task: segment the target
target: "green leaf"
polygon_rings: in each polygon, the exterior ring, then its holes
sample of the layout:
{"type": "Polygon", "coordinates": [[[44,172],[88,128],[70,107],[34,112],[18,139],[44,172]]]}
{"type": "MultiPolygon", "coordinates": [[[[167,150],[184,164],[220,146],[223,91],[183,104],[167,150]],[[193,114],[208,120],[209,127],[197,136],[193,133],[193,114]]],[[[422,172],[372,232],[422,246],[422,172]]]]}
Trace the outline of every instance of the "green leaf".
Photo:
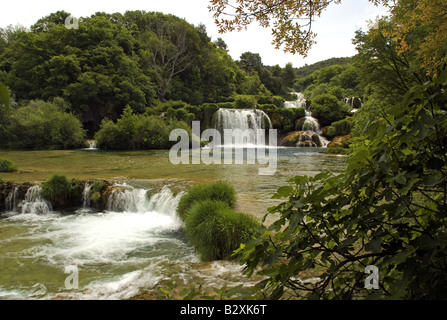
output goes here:
{"type": "Polygon", "coordinates": [[[276,195],[275,193],[274,198],[286,198],[290,196],[290,195],[293,191],[293,187],[289,186],[283,186],[278,189],[276,195]]]}

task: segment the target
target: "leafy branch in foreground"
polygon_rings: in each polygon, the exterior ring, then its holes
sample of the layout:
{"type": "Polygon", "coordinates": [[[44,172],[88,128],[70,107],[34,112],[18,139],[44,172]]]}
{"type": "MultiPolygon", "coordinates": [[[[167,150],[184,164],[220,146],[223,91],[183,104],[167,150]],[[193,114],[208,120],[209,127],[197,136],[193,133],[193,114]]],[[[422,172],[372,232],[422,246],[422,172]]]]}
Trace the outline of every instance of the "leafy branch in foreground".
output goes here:
{"type": "Polygon", "coordinates": [[[322,173],[314,177],[296,177],[290,180],[290,185],[280,188],[274,197],[288,199],[281,204],[269,209],[269,214],[279,214],[279,218],[265,231],[262,237],[246,244],[239,249],[247,274],[251,276],[255,272],[265,275],[267,279],[258,285],[270,298],[367,299],[446,299],[447,270],[447,70],[436,80],[413,88],[408,92],[403,101],[385,113],[378,111],[364,131],[363,136],[354,143],[346,171],[338,176],[328,173],[322,173]],[[379,290],[365,290],[365,267],[374,264],[379,270],[379,290]]]}

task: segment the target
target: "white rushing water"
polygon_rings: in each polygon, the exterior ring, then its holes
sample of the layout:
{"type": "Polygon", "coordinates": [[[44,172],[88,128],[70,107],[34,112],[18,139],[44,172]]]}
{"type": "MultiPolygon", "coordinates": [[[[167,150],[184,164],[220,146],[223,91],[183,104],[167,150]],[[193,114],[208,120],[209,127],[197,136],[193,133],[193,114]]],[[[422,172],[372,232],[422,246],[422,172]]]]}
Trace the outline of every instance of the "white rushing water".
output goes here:
{"type": "MultiPolygon", "coordinates": [[[[266,130],[263,132],[268,133],[268,129],[272,129],[273,127],[272,123],[268,115],[264,111],[256,109],[229,109],[221,108],[216,112],[215,119],[215,129],[219,131],[223,138],[224,134],[224,130],[232,129],[233,130],[237,129],[242,133],[250,131],[254,134],[251,135],[247,135],[244,143],[237,145],[239,147],[255,147],[259,145],[265,146],[265,139],[262,143],[258,143],[256,136],[257,130],[266,130]]],[[[228,141],[222,141],[223,144],[228,144],[228,141]]]]}
{"type": "Polygon", "coordinates": [[[305,97],[302,93],[293,92],[291,93],[297,95],[297,100],[293,101],[287,101],[283,104],[285,108],[303,108],[305,112],[305,117],[296,121],[302,125],[298,126],[294,129],[302,132],[297,147],[318,147],[313,137],[316,135],[321,144],[321,147],[327,147],[329,142],[322,134],[321,130],[320,125],[317,119],[312,116],[311,108],[307,104],[305,97]]]}
{"type": "Polygon", "coordinates": [[[283,107],[286,108],[306,108],[306,100],[303,93],[297,92],[292,92],[293,95],[294,93],[297,97],[298,98],[294,101],[285,101],[283,107]]]}
{"type": "Polygon", "coordinates": [[[82,208],[75,214],[65,215],[42,208],[44,201],[40,195],[40,187],[36,186],[29,189],[20,211],[8,213],[0,226],[0,232],[14,232],[15,236],[0,237],[0,245],[5,263],[0,284],[0,299],[32,298],[93,299],[117,299],[128,298],[138,293],[139,287],[149,288],[163,277],[163,265],[173,262],[198,261],[193,249],[187,243],[181,234],[182,222],[176,213],[177,204],[183,192],[174,195],[168,185],[150,195],[150,190],[121,184],[114,186],[115,191],[109,196],[108,209],[103,212],[95,212],[82,208]],[[79,271],[80,290],[67,290],[64,286],[64,272],[66,266],[75,266],[79,271]],[[17,272],[24,273],[23,277],[14,276],[17,272]],[[21,232],[16,232],[19,227],[21,232]]]}

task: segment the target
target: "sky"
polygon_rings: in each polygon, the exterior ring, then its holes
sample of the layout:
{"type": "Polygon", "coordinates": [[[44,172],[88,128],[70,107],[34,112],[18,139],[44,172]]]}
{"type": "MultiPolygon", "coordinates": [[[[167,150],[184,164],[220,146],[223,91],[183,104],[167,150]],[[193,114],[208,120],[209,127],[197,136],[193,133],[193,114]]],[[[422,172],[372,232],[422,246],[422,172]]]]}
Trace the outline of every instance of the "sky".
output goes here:
{"type": "Polygon", "coordinates": [[[132,10],[154,11],[173,14],[194,25],[204,24],[210,37],[215,41],[219,36],[227,43],[230,55],[237,61],[241,54],[248,51],[260,54],[263,64],[272,66],[277,64],[283,67],[287,63],[292,63],[294,67],[298,67],[335,57],[346,57],[355,55],[356,51],[352,41],[356,30],[360,29],[367,30],[367,20],[373,20],[378,16],[387,14],[383,7],[376,7],[367,0],[343,0],[341,5],[331,4],[323,14],[313,23],[313,30],[318,34],[316,39],[317,44],[313,46],[306,59],[299,55],[286,54],[280,49],[275,49],[272,41],[271,30],[260,27],[255,22],[245,31],[220,34],[212,16],[212,13],[208,11],[209,0],[68,0],[17,0],[2,2],[0,14],[0,27],[5,27],[9,25],[21,25],[29,28],[39,19],[59,10],[63,10],[70,13],[75,17],[87,17],[97,12],[111,13],[132,10]]]}

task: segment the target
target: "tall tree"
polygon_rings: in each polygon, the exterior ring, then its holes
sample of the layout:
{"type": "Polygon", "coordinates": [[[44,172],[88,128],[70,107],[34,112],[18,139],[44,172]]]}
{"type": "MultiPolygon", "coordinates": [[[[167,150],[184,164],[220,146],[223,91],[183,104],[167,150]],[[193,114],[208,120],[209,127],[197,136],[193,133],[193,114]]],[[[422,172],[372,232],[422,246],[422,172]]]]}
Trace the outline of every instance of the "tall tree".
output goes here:
{"type": "Polygon", "coordinates": [[[166,21],[159,20],[156,22],[155,33],[156,37],[152,37],[149,41],[149,47],[152,54],[151,61],[158,84],[157,92],[160,100],[164,102],[166,93],[170,88],[174,77],[186,70],[193,60],[193,56],[188,49],[187,28],[179,23],[172,25],[166,21]]]}

